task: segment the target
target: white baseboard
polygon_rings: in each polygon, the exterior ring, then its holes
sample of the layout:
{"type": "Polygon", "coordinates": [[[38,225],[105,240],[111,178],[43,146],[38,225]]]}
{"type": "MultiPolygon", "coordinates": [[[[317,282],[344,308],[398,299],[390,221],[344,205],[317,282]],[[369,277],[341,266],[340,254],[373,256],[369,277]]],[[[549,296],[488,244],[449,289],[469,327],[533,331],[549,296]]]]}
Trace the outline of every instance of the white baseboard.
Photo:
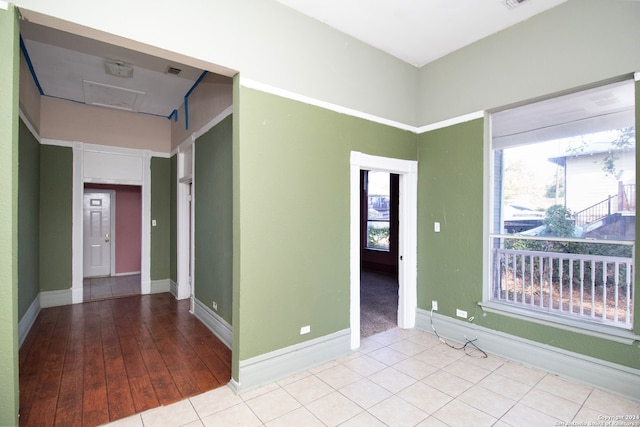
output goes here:
{"type": "Polygon", "coordinates": [[[135,271],[133,272],[123,272],[114,274],[113,276],[117,277],[133,275],[138,275],[142,273],[139,271],[135,271]]]}
{"type": "Polygon", "coordinates": [[[40,307],[45,308],[59,306],[68,305],[72,304],[72,289],[70,288],[65,290],[45,291],[40,293],[40,307]]]}
{"type": "Polygon", "coordinates": [[[242,393],[273,382],[280,380],[296,373],[335,359],[350,353],[350,343],[351,335],[350,328],[331,334],[245,360],[239,361],[238,381],[232,379],[229,386],[237,393],[242,393]]]}
{"type": "Polygon", "coordinates": [[[176,282],[171,279],[169,279],[170,281],[170,292],[177,300],[178,296],[178,286],[176,282]]]}
{"type": "Polygon", "coordinates": [[[232,326],[210,308],[197,299],[194,299],[194,315],[212,331],[229,349],[232,349],[232,336],[233,338],[232,326]]]}
{"type": "MultiPolygon", "coordinates": [[[[458,342],[463,342],[465,336],[471,339],[478,337],[476,344],[484,351],[570,379],[587,384],[593,387],[604,389],[636,401],[640,401],[640,370],[621,365],[504,333],[435,313],[433,313],[434,326],[439,336],[458,342]]],[[[416,319],[416,327],[427,332],[433,333],[429,311],[418,309],[416,319]]]]}
{"type": "Polygon", "coordinates": [[[150,293],[153,294],[157,293],[170,292],[171,287],[170,284],[170,279],[163,279],[159,280],[152,280],[150,283],[150,293]]]}
{"type": "Polygon", "coordinates": [[[20,320],[18,325],[19,343],[19,347],[21,347],[28,334],[32,327],[37,317],[40,312],[41,308],[40,294],[38,294],[31,304],[26,312],[20,320]]]}

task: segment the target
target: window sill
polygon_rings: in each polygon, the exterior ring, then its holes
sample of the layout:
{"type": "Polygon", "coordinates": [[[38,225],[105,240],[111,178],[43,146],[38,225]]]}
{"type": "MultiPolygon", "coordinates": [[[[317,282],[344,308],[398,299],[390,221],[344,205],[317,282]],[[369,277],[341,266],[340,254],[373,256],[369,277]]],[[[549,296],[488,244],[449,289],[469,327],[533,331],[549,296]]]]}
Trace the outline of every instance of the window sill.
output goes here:
{"type": "Polygon", "coordinates": [[[635,341],[640,340],[640,336],[633,333],[633,331],[588,321],[570,318],[543,312],[538,312],[491,301],[486,301],[479,304],[484,311],[505,316],[519,319],[572,332],[608,340],[625,344],[632,345],[635,341]]]}
{"type": "Polygon", "coordinates": [[[374,252],[378,252],[389,253],[390,251],[389,249],[377,248],[372,248],[366,247],[365,250],[374,252]]]}

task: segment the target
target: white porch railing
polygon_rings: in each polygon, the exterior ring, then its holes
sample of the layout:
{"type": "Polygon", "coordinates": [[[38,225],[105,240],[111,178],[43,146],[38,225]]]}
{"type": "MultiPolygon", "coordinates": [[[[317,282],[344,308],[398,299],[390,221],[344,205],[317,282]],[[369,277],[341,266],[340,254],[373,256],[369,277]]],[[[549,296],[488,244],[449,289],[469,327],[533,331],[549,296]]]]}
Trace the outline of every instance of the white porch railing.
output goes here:
{"type": "Polygon", "coordinates": [[[492,301],[511,304],[520,307],[594,321],[631,330],[633,323],[633,257],[626,257],[533,251],[495,247],[492,252],[492,301]]]}

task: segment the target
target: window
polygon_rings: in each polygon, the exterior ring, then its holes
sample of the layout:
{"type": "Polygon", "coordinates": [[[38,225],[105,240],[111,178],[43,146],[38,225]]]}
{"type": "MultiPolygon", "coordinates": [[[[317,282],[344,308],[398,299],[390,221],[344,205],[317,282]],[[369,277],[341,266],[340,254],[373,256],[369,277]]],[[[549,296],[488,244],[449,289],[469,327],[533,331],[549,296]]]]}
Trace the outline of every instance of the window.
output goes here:
{"type": "Polygon", "coordinates": [[[491,169],[492,167],[491,268],[489,301],[518,311],[581,323],[595,323],[632,330],[634,286],[633,282],[636,202],[634,81],[624,81],[492,114],[491,169]]]}
{"type": "Polygon", "coordinates": [[[390,183],[390,174],[386,172],[367,171],[366,176],[367,214],[367,235],[366,248],[370,249],[386,251],[390,250],[390,183]]]}

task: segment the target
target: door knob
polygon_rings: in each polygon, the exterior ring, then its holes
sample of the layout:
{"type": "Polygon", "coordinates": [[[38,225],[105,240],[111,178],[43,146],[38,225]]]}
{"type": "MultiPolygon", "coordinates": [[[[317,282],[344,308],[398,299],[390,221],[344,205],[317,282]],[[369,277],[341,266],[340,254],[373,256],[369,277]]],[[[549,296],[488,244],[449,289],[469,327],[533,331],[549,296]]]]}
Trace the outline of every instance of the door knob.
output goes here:
{"type": "Polygon", "coordinates": [[[110,241],[110,237],[109,233],[106,233],[105,236],[105,242],[109,242],[110,241]]]}

